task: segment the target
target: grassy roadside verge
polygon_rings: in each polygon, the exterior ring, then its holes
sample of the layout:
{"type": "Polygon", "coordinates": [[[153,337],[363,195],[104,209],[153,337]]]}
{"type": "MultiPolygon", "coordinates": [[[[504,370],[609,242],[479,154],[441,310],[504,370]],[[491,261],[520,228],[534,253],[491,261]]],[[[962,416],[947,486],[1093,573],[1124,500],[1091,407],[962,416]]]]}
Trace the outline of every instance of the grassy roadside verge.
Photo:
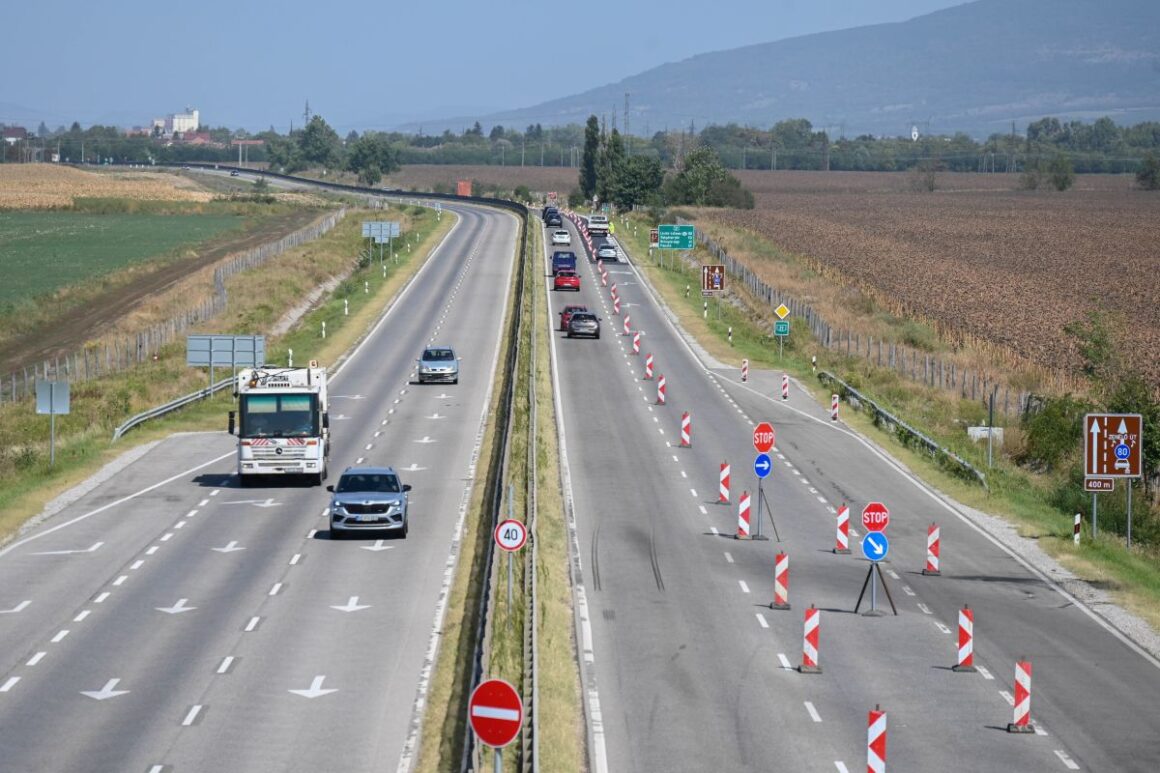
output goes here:
{"type": "MultiPolygon", "coordinates": [[[[1035,539],[1045,552],[1081,578],[1111,592],[1114,601],[1160,629],[1160,557],[1154,549],[1136,548],[1128,552],[1118,537],[1102,533],[1096,542],[1087,534],[1078,548],[1071,542],[1072,520],[1049,502],[1052,481],[1032,474],[997,456],[994,469],[987,469],[984,449],[964,439],[964,424],[982,424],[983,408],[978,401],[963,400],[903,379],[888,368],[875,368],[864,360],[818,346],[809,335],[805,320],[793,320],[794,334],[788,339],[784,358],[779,360],[776,341],[769,336],[772,318],[766,306],[735,285],[717,311],[717,300],[710,300],[708,319],[703,319],[699,272],[671,259],[663,266],[648,258],[648,223],[639,217],[617,222],[617,239],[626,246],[683,326],[713,357],[736,368],[747,357],[754,368],[779,369],[797,377],[819,401],[827,402],[830,391],[817,382],[809,360],[816,355],[819,370],[829,370],[882,403],[895,414],[913,424],[987,473],[989,491],[965,482],[939,467],[930,457],[905,447],[894,434],[879,429],[866,414],[846,410],[842,419],[863,434],[874,439],[931,486],[969,507],[1004,518],[1016,526],[1021,535],[1035,539]],[[727,342],[728,327],[733,326],[733,345],[727,342]]],[[[717,262],[699,248],[694,257],[703,262],[717,262]]]]}
{"type": "MultiPolygon", "coordinates": [[[[72,385],[72,415],[57,419],[56,467],[48,466],[48,418],[34,415],[31,402],[0,405],[0,542],[12,537],[23,523],[43,510],[48,501],[81,482],[128,449],[182,431],[225,431],[225,416],[233,401],[229,394],[220,394],[137,428],[115,446],[110,446],[111,429],[130,415],[206,386],[207,373],[184,366],[184,345],[168,347],[157,361],[110,377],[72,385]]],[[[416,246],[399,254],[399,264],[390,268],[385,279],[377,264],[355,270],[329,295],[322,298],[285,337],[267,340],[269,361],[284,362],[287,348],[295,348],[295,362],[303,362],[312,357],[331,364],[365,334],[383,309],[424,262],[455,221],[450,214],[438,221],[430,210],[413,207],[398,213],[407,219],[416,246]],[[328,337],[323,341],[319,334],[322,319],[328,320],[328,337]],[[349,302],[349,315],[344,313],[343,299],[349,302]]],[[[346,221],[323,238],[289,252],[261,268],[235,276],[227,286],[231,303],[226,313],[207,324],[205,332],[267,331],[287,308],[328,277],[328,272],[349,269],[360,246],[359,212],[351,212],[346,221]]]]}

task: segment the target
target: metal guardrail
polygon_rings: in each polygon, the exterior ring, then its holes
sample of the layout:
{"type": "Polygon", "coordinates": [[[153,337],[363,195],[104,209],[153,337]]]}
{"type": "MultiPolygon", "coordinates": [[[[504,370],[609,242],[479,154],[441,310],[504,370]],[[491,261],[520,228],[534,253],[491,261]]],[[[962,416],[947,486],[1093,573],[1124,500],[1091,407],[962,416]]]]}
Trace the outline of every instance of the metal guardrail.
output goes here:
{"type": "Polygon", "coordinates": [[[828,382],[837,386],[856,410],[865,405],[872,413],[875,424],[894,432],[905,445],[917,445],[945,466],[951,472],[966,480],[977,482],[985,489],[989,491],[985,474],[952,451],[946,448],[881,407],[874,401],[829,372],[818,371],[818,379],[824,383],[828,382]]]}
{"type": "Polygon", "coordinates": [[[210,396],[233,384],[235,379],[231,376],[198,391],[186,395],[164,404],[135,415],[116,428],[112,438],[112,442],[119,440],[126,432],[150,419],[158,417],[197,401],[210,396]]]}

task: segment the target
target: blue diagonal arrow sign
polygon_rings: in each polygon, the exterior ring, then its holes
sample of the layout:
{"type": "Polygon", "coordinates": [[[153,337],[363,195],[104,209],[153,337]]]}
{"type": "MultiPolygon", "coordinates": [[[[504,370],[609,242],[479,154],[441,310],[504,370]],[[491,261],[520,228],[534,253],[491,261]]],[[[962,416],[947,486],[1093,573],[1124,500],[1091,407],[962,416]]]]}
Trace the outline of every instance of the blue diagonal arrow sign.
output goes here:
{"type": "Polygon", "coordinates": [[[764,453],[761,453],[756,456],[754,463],[754,469],[755,473],[758,478],[765,478],[770,474],[772,467],[772,462],[770,456],[764,453]]]}
{"type": "Polygon", "coordinates": [[[868,532],[862,540],[862,550],[865,557],[869,560],[875,562],[883,560],[889,552],[889,542],[885,534],[878,532],[868,532]]]}

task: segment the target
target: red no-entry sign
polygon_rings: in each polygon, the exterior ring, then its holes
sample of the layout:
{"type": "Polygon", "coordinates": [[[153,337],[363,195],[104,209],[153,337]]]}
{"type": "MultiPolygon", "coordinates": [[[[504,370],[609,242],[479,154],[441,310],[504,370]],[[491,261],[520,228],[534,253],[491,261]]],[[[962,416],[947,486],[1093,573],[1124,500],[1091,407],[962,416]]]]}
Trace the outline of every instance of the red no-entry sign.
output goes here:
{"type": "Polygon", "coordinates": [[[753,444],[756,451],[760,453],[767,453],[773,447],[775,440],[775,430],[769,422],[762,422],[753,429],[753,444]]]}
{"type": "Polygon", "coordinates": [[[882,502],[870,502],[864,508],[862,512],[862,521],[864,528],[870,531],[879,532],[883,531],[888,526],[890,519],[889,510],[882,502]]]}
{"type": "Polygon", "coordinates": [[[497,748],[505,746],[514,740],[520,731],[523,720],[523,711],[522,702],[514,687],[506,681],[499,679],[490,679],[479,684],[472,693],[469,703],[469,719],[473,730],[482,744],[497,748]]]}

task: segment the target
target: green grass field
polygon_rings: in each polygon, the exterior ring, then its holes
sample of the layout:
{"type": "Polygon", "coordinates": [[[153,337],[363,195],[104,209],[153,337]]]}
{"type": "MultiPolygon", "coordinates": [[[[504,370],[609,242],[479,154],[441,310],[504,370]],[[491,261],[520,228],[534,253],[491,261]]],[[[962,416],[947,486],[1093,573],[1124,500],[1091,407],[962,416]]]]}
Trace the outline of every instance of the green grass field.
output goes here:
{"type": "Polygon", "coordinates": [[[63,212],[0,212],[0,274],[5,278],[0,284],[0,309],[53,293],[66,286],[78,284],[173,253],[182,247],[200,243],[229,230],[242,227],[246,219],[232,214],[182,215],[135,214],[90,214],[63,212]]]}

